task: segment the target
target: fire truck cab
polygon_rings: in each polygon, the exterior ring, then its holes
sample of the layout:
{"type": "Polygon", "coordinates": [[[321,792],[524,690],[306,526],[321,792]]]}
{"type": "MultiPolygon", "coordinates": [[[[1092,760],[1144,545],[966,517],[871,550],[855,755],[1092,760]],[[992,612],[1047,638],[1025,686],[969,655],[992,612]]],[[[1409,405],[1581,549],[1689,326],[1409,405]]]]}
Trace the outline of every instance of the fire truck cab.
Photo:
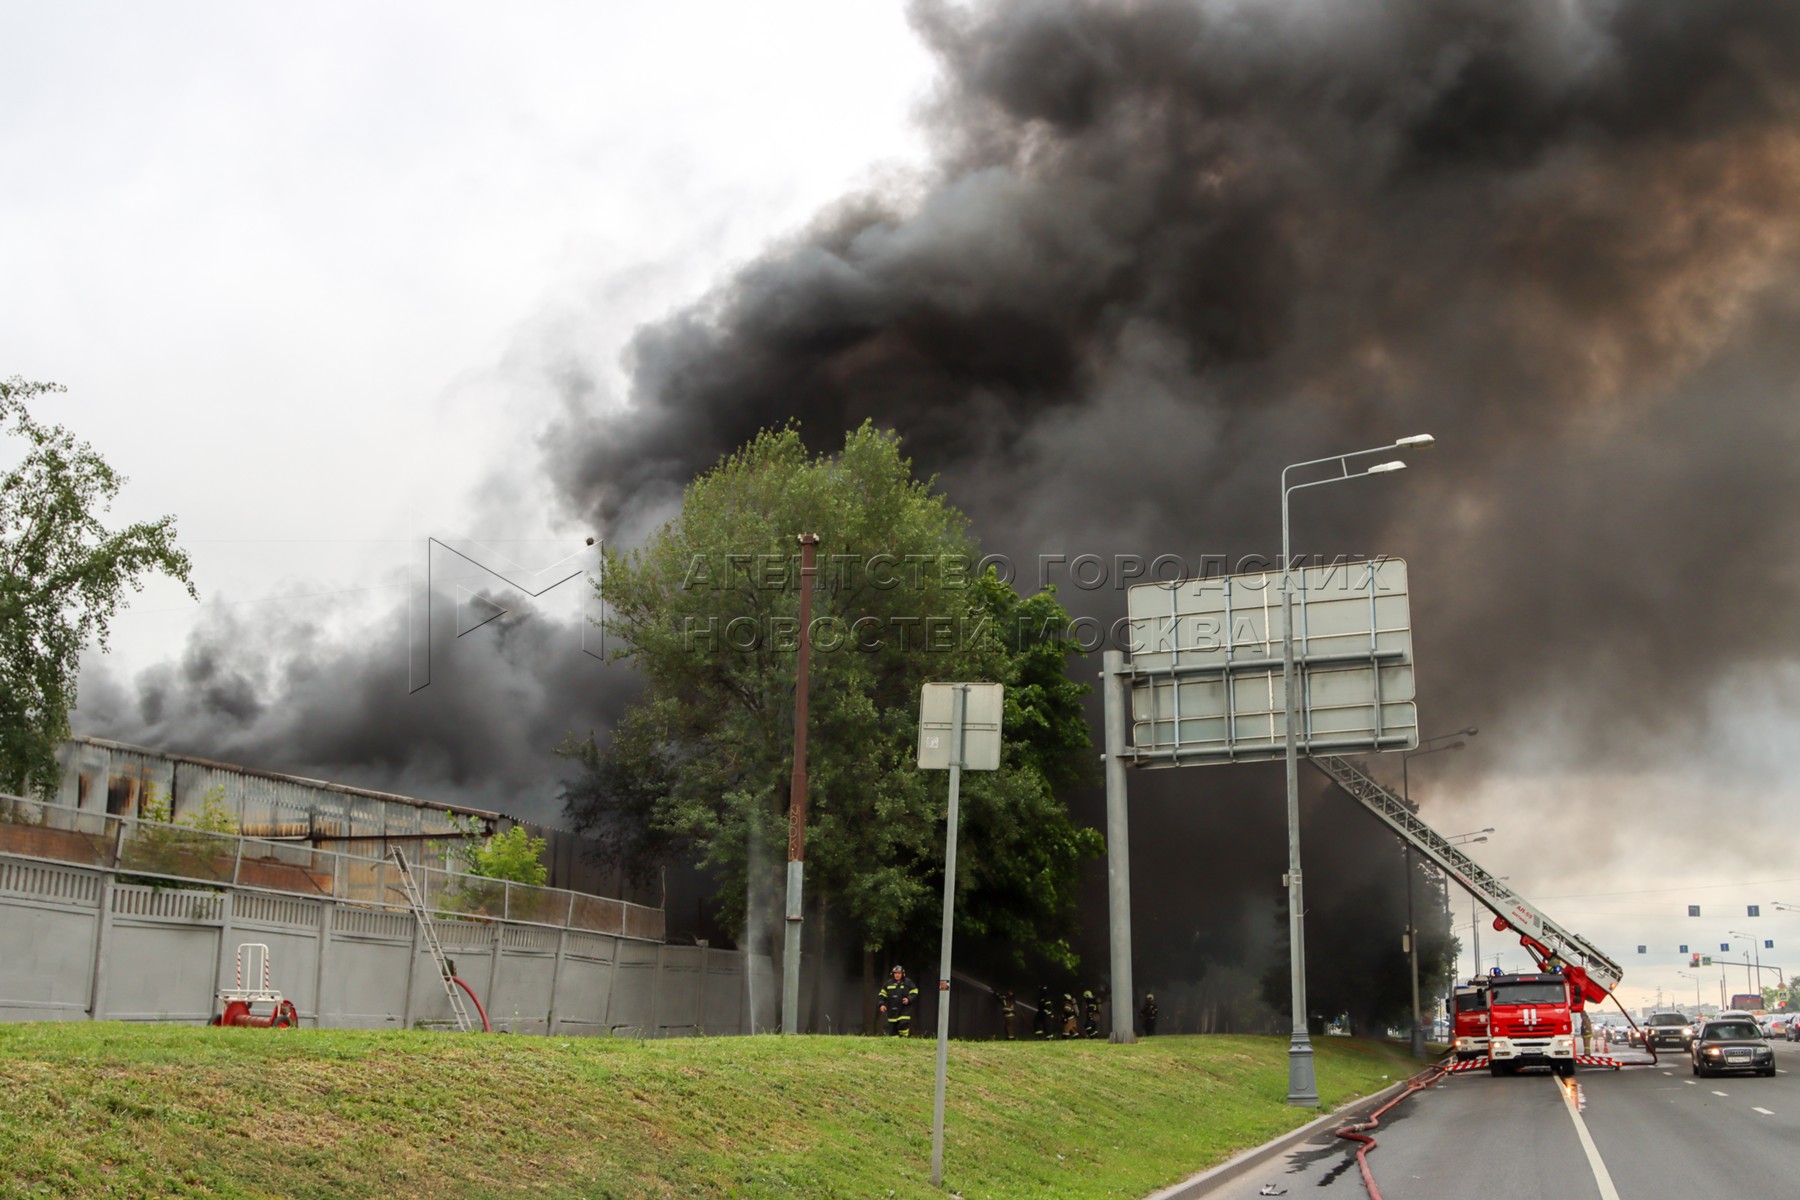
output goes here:
{"type": "Polygon", "coordinates": [[[1489,1048],[1488,979],[1478,977],[1469,983],[1455,986],[1447,1004],[1453,1049],[1457,1060],[1464,1061],[1485,1056],[1489,1048]]]}
{"type": "Polygon", "coordinates": [[[1571,978],[1560,972],[1492,975],[1488,980],[1487,998],[1489,1025],[1488,1060],[1492,1075],[1511,1074],[1528,1065],[1549,1065],[1559,1076],[1573,1074],[1577,1052],[1573,1028],[1571,978]]]}

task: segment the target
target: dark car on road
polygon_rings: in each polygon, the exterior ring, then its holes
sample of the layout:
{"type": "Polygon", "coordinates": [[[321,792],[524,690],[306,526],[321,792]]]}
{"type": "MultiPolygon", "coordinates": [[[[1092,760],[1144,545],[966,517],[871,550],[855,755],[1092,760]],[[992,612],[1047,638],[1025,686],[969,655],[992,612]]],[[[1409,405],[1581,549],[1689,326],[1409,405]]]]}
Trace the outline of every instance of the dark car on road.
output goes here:
{"type": "Polygon", "coordinates": [[[1685,1050],[1689,1048],[1694,1038],[1695,1030],[1690,1018],[1680,1012],[1656,1012],[1649,1015],[1644,1022],[1643,1030],[1648,1046],[1653,1049],[1665,1046],[1674,1046],[1685,1050]]]}
{"type": "Polygon", "coordinates": [[[1694,1074],[1703,1076],[1728,1071],[1753,1071],[1758,1075],[1771,1076],[1776,1074],[1773,1049],[1761,1034],[1754,1022],[1746,1020],[1713,1020],[1703,1024],[1693,1040],[1690,1051],[1694,1074]]]}

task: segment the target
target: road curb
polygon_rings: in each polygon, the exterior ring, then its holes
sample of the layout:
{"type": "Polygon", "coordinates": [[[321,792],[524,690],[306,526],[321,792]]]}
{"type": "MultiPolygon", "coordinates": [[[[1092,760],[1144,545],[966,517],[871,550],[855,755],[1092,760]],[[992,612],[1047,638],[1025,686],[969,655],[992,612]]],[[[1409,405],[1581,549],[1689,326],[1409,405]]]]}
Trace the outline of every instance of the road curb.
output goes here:
{"type": "Polygon", "coordinates": [[[1416,1076],[1408,1076],[1375,1094],[1357,1099],[1269,1142],[1241,1153],[1225,1162],[1151,1195],[1145,1200],[1200,1200],[1214,1189],[1252,1171],[1309,1139],[1322,1129],[1337,1128],[1350,1123],[1349,1116],[1361,1109],[1374,1107],[1404,1090],[1416,1076]]]}

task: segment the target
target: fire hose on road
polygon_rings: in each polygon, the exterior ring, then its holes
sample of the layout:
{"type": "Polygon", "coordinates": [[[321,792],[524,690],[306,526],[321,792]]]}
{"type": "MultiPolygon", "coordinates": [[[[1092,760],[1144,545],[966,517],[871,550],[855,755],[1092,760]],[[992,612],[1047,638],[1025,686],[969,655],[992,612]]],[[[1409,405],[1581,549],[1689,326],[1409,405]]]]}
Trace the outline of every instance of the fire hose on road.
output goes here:
{"type": "Polygon", "coordinates": [[[1366,1155],[1378,1145],[1371,1133],[1379,1124],[1381,1116],[1417,1092],[1434,1084],[1447,1073],[1445,1064],[1439,1064],[1413,1077],[1404,1090],[1374,1111],[1363,1121],[1342,1127],[1335,1131],[1335,1136],[1360,1143],[1355,1157],[1370,1200],[1382,1200],[1381,1194],[1367,1162],[1366,1155]]]}

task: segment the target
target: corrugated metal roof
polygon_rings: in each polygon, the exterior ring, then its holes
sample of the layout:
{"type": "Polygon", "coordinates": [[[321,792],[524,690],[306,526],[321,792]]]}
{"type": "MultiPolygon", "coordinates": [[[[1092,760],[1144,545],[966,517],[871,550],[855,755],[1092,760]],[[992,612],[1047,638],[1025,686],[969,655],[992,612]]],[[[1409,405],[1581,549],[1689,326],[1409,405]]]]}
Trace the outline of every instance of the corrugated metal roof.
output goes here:
{"type": "Polygon", "coordinates": [[[408,796],[355,787],[339,783],[229,764],[199,757],[88,736],[74,736],[66,740],[74,743],[91,745],[111,750],[121,750],[169,761],[240,773],[247,776],[303,785],[325,791],[398,803],[415,807],[492,820],[505,820],[519,823],[517,819],[499,812],[426,800],[408,796]]]}

